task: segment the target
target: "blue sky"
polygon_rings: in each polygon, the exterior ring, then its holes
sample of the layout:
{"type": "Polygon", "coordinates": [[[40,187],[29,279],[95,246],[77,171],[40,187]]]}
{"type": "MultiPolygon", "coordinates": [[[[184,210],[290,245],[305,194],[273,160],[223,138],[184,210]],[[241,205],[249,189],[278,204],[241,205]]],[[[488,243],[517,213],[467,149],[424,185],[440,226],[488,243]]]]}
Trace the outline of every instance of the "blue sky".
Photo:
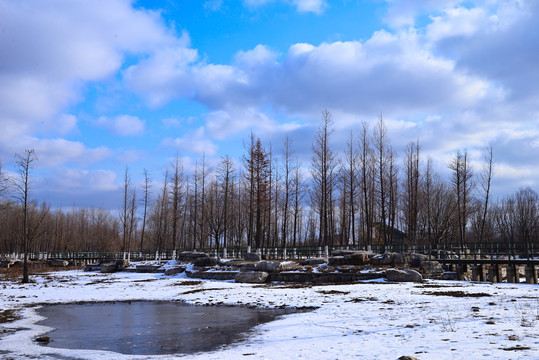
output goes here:
{"type": "Polygon", "coordinates": [[[447,164],[458,149],[468,149],[476,169],[480,170],[484,148],[492,143],[496,160],[494,191],[500,197],[527,185],[539,191],[539,49],[539,5],[536,1],[490,0],[477,1],[429,0],[286,0],[130,1],[126,0],[66,1],[0,0],[0,159],[9,171],[14,171],[13,155],[33,147],[39,158],[35,172],[34,196],[57,207],[86,206],[118,208],[123,169],[128,166],[135,182],[141,182],[143,167],[148,169],[156,183],[161,182],[166,167],[178,151],[183,158],[187,174],[204,154],[211,165],[227,154],[238,161],[243,151],[243,143],[252,131],[278,152],[285,136],[294,138],[294,149],[309,164],[312,136],[319,122],[321,110],[327,108],[335,120],[334,148],[341,151],[351,129],[359,130],[362,120],[374,124],[382,112],[394,147],[400,153],[410,141],[420,139],[424,156],[430,155],[441,174],[447,174],[447,164]]]}

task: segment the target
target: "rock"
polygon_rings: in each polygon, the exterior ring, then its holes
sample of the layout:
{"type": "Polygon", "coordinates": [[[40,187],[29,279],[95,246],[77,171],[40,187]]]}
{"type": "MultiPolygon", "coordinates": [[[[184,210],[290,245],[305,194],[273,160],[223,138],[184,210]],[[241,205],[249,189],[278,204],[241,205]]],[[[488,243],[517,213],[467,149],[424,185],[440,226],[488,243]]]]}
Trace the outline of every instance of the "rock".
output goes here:
{"type": "Polygon", "coordinates": [[[355,265],[341,265],[336,267],[336,270],[341,273],[352,273],[357,272],[357,269],[355,265]]]}
{"type": "Polygon", "coordinates": [[[395,253],[386,253],[382,254],[376,255],[371,258],[371,263],[374,265],[392,265],[394,261],[394,257],[395,253]]]}
{"type": "Polygon", "coordinates": [[[420,265],[420,267],[423,272],[424,277],[427,278],[434,279],[438,279],[443,276],[444,272],[442,265],[439,262],[435,261],[422,261],[420,265]]]}
{"type": "Polygon", "coordinates": [[[240,269],[241,272],[252,272],[256,270],[256,263],[246,263],[248,264],[243,264],[240,269]]]}
{"type": "Polygon", "coordinates": [[[261,261],[255,264],[255,269],[256,271],[267,272],[278,272],[282,270],[281,262],[277,261],[261,261]]]}
{"type": "Polygon", "coordinates": [[[100,267],[100,272],[103,273],[112,273],[117,272],[118,268],[118,266],[114,263],[108,263],[104,264],[101,264],[100,267]]]}
{"type": "Polygon", "coordinates": [[[408,264],[412,267],[420,267],[422,263],[422,262],[430,260],[428,259],[430,258],[426,255],[418,253],[408,253],[406,259],[408,264]]]}
{"type": "Polygon", "coordinates": [[[281,263],[281,271],[292,271],[304,269],[302,268],[304,267],[294,262],[288,261],[290,262],[285,262],[281,263]]]}
{"type": "Polygon", "coordinates": [[[336,266],[345,265],[345,257],[343,256],[333,256],[328,259],[328,265],[331,266],[336,266]]]}
{"type": "Polygon", "coordinates": [[[129,261],[126,259],[122,259],[120,260],[116,260],[115,264],[117,265],[119,271],[129,266],[129,261]]]}
{"type": "Polygon", "coordinates": [[[193,261],[193,265],[197,267],[203,267],[214,266],[218,264],[218,263],[217,259],[209,257],[201,257],[199,258],[198,258],[193,261]]]}
{"type": "Polygon", "coordinates": [[[301,265],[317,265],[327,263],[327,260],[323,258],[310,258],[301,262],[301,265]]]}
{"type": "Polygon", "coordinates": [[[354,254],[358,252],[357,250],[347,250],[341,249],[343,250],[333,250],[331,253],[332,256],[343,256],[350,255],[354,254]]]}
{"type": "Polygon", "coordinates": [[[259,255],[255,253],[247,253],[245,257],[245,260],[254,261],[260,261],[261,259],[260,255],[259,255]]]}
{"type": "Polygon", "coordinates": [[[210,256],[206,253],[193,251],[184,251],[179,253],[178,258],[178,259],[182,261],[186,261],[190,262],[196,259],[201,258],[208,257],[210,256]]]}
{"type": "Polygon", "coordinates": [[[362,265],[368,263],[369,263],[370,259],[369,258],[369,254],[366,252],[356,252],[352,254],[344,255],[345,266],[346,265],[362,265]]]}
{"type": "Polygon", "coordinates": [[[15,262],[15,260],[11,259],[3,259],[1,260],[0,261],[0,268],[10,268],[15,262]]]}
{"type": "Polygon", "coordinates": [[[53,267],[66,267],[69,265],[69,261],[65,260],[57,259],[53,259],[49,261],[49,265],[53,267]]]}
{"type": "Polygon", "coordinates": [[[210,271],[196,272],[192,272],[186,271],[186,273],[187,277],[192,278],[204,279],[209,280],[234,280],[238,272],[228,271],[210,271]]]}
{"type": "Polygon", "coordinates": [[[240,272],[235,275],[235,282],[238,283],[265,283],[267,279],[269,274],[266,272],[240,272]]]}
{"type": "Polygon", "coordinates": [[[152,273],[157,271],[161,266],[159,265],[154,265],[148,264],[150,265],[137,265],[136,268],[136,272],[143,273],[152,273]]]}
{"type": "Polygon", "coordinates": [[[186,269],[186,267],[178,266],[180,267],[175,267],[167,269],[166,269],[164,274],[168,276],[175,275],[179,273],[183,273],[186,269]]]}
{"type": "Polygon", "coordinates": [[[418,272],[414,270],[404,269],[405,270],[391,269],[387,269],[386,272],[386,277],[388,281],[401,282],[422,282],[423,280],[422,275],[418,272]]]}
{"type": "Polygon", "coordinates": [[[89,271],[99,271],[100,269],[100,265],[99,263],[95,263],[93,264],[89,264],[85,265],[84,270],[84,271],[88,272],[89,271]]]}
{"type": "Polygon", "coordinates": [[[418,360],[420,359],[410,356],[402,356],[397,359],[399,360],[418,360]]]}

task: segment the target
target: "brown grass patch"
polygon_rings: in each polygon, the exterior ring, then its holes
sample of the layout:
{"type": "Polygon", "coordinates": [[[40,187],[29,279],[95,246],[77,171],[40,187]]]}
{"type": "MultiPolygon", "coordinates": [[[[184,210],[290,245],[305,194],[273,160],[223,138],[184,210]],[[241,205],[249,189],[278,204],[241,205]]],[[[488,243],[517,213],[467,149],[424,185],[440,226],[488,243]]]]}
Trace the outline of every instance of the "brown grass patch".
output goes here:
{"type": "Polygon", "coordinates": [[[203,283],[202,281],[191,280],[189,281],[184,281],[176,282],[172,284],[170,285],[172,286],[194,286],[199,285],[203,283]]]}
{"type": "Polygon", "coordinates": [[[210,288],[212,289],[200,288],[202,289],[198,289],[190,290],[179,294],[182,295],[193,294],[207,291],[224,290],[226,289],[224,288],[210,288]]]}
{"type": "Polygon", "coordinates": [[[421,294],[424,295],[443,296],[458,297],[489,297],[493,295],[486,293],[469,293],[462,291],[426,291],[421,294]]]}
{"type": "Polygon", "coordinates": [[[340,294],[345,295],[350,293],[350,291],[346,291],[330,290],[321,290],[316,292],[326,295],[340,294]]]}

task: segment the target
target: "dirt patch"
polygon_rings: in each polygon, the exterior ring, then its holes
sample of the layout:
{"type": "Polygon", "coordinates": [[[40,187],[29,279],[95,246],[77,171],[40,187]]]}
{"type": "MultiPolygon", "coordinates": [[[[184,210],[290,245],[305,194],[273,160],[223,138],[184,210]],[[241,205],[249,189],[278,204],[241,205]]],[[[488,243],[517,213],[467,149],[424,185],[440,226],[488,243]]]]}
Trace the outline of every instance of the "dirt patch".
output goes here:
{"type": "Polygon", "coordinates": [[[224,288],[213,288],[209,289],[203,288],[202,289],[198,289],[190,290],[179,294],[182,295],[193,294],[207,291],[224,290],[226,289],[224,288]]]}
{"type": "Polygon", "coordinates": [[[463,286],[455,285],[449,285],[431,284],[427,284],[423,285],[419,285],[414,287],[417,288],[450,288],[461,287],[463,286]]]}
{"type": "Polygon", "coordinates": [[[344,301],[347,302],[358,303],[362,302],[371,301],[378,301],[378,298],[374,297],[368,297],[366,298],[354,298],[350,300],[344,301]]]}
{"type": "Polygon", "coordinates": [[[8,309],[10,310],[6,310],[0,311],[0,323],[7,323],[15,321],[20,319],[20,318],[13,309],[8,309]]]}
{"type": "Polygon", "coordinates": [[[285,289],[294,289],[307,288],[311,288],[313,284],[307,283],[289,283],[285,284],[281,283],[270,283],[266,284],[253,286],[255,288],[264,288],[285,289]]]}
{"type": "Polygon", "coordinates": [[[192,280],[194,281],[182,281],[171,284],[171,286],[192,286],[199,285],[203,283],[202,281],[196,281],[192,280]]]}
{"type": "Polygon", "coordinates": [[[132,282],[136,283],[140,283],[149,282],[157,281],[159,279],[146,279],[142,280],[135,280],[132,282]]]}
{"type": "Polygon", "coordinates": [[[469,293],[462,291],[426,291],[421,294],[424,295],[443,296],[458,297],[489,297],[493,295],[486,293],[469,293]]]}
{"type": "Polygon", "coordinates": [[[517,346],[505,348],[498,348],[501,350],[508,351],[525,350],[529,350],[532,348],[525,346],[517,345],[517,346]]]}
{"type": "Polygon", "coordinates": [[[339,294],[346,295],[350,293],[350,291],[346,291],[330,290],[321,290],[316,292],[324,295],[328,295],[339,294]]]}

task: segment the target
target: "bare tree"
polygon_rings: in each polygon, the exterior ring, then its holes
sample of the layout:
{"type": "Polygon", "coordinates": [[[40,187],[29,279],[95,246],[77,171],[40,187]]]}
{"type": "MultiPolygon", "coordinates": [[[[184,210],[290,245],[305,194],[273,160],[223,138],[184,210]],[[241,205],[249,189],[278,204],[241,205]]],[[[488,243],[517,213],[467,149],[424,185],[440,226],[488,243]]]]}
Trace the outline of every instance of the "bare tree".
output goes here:
{"type": "Polygon", "coordinates": [[[302,217],[302,205],[305,194],[307,191],[307,187],[303,176],[301,170],[301,164],[298,157],[296,157],[296,160],[293,166],[292,173],[293,174],[292,183],[293,211],[293,217],[292,244],[295,248],[298,242],[298,237],[299,229],[302,217]]]}
{"type": "Polygon", "coordinates": [[[374,201],[374,184],[375,180],[374,171],[374,160],[369,133],[369,128],[367,123],[363,121],[359,142],[359,147],[360,151],[359,160],[362,198],[362,205],[361,209],[362,215],[362,233],[364,237],[364,242],[369,245],[372,245],[373,235],[374,201]]]}
{"type": "Polygon", "coordinates": [[[229,218],[230,197],[232,190],[232,185],[234,181],[234,169],[232,159],[228,156],[223,157],[219,166],[218,172],[220,180],[223,196],[223,247],[227,248],[228,242],[228,232],[230,219],[229,218]]]}
{"type": "Polygon", "coordinates": [[[449,167],[453,172],[452,178],[451,180],[455,191],[457,208],[457,221],[460,247],[464,248],[466,244],[466,234],[467,226],[471,211],[472,195],[472,190],[474,186],[473,179],[473,171],[470,164],[467,151],[461,152],[460,149],[452,160],[449,167]]]}
{"type": "Polygon", "coordinates": [[[388,231],[388,194],[388,177],[385,175],[389,173],[389,154],[387,132],[382,115],[380,115],[374,135],[374,140],[376,152],[376,173],[379,214],[379,236],[382,240],[382,245],[388,245],[390,231],[388,231]]]}
{"type": "Polygon", "coordinates": [[[282,160],[284,192],[282,202],[282,223],[281,234],[282,246],[285,247],[288,243],[289,231],[290,205],[292,189],[293,180],[292,179],[292,171],[291,156],[293,155],[293,151],[291,149],[291,144],[292,142],[287,135],[284,144],[282,160]]]}
{"type": "Polygon", "coordinates": [[[23,154],[16,154],[15,157],[19,174],[19,178],[15,185],[17,192],[16,198],[22,203],[23,217],[23,247],[24,251],[23,274],[22,283],[29,283],[28,262],[29,234],[29,201],[31,185],[31,171],[33,167],[33,163],[38,160],[34,149],[26,149],[23,154]]]}
{"type": "Polygon", "coordinates": [[[482,215],[480,231],[479,238],[479,242],[482,243],[484,239],[485,230],[485,226],[487,218],[491,185],[492,180],[493,176],[494,167],[493,146],[488,146],[486,150],[484,167],[482,172],[479,175],[479,179],[481,186],[484,199],[482,210],[483,210],[482,215]]]}
{"type": "Polygon", "coordinates": [[[345,234],[348,239],[352,238],[352,244],[356,246],[356,230],[355,226],[356,220],[356,199],[358,196],[358,171],[359,155],[356,147],[353,133],[351,130],[349,141],[348,140],[345,161],[345,166],[343,167],[345,190],[347,201],[347,207],[348,223],[349,225],[345,234]]]}
{"type": "Polygon", "coordinates": [[[122,207],[119,215],[122,226],[122,231],[123,241],[122,250],[124,253],[130,251],[130,245],[133,234],[136,227],[136,190],[132,188],[131,183],[131,176],[130,178],[128,167],[126,166],[124,174],[124,179],[122,199],[122,207]]]}
{"type": "Polygon", "coordinates": [[[171,198],[170,200],[172,204],[171,210],[172,224],[172,248],[177,250],[178,242],[179,229],[178,229],[180,221],[183,198],[183,182],[184,178],[183,173],[183,165],[180,157],[178,153],[176,153],[176,156],[172,164],[171,163],[173,172],[172,171],[171,188],[170,190],[171,194],[171,198]]]}
{"type": "Polygon", "coordinates": [[[143,214],[141,234],[140,246],[140,250],[142,253],[146,227],[147,213],[148,205],[150,198],[151,179],[147,169],[143,170],[144,179],[144,183],[142,188],[143,192],[143,214]]]}
{"type": "Polygon", "coordinates": [[[404,214],[406,225],[406,230],[408,237],[408,241],[415,244],[417,241],[417,233],[419,210],[419,193],[420,173],[419,169],[420,165],[420,148],[418,140],[417,142],[412,142],[407,146],[405,162],[405,175],[403,199],[404,210],[404,214]]]}
{"type": "Polygon", "coordinates": [[[328,245],[332,244],[333,234],[333,193],[337,174],[335,170],[338,163],[335,153],[331,150],[329,142],[330,137],[334,130],[332,128],[332,116],[328,110],[322,110],[322,122],[315,137],[315,141],[312,146],[313,153],[311,165],[311,172],[313,179],[313,185],[311,197],[313,208],[317,209],[319,217],[319,246],[328,245]]]}

